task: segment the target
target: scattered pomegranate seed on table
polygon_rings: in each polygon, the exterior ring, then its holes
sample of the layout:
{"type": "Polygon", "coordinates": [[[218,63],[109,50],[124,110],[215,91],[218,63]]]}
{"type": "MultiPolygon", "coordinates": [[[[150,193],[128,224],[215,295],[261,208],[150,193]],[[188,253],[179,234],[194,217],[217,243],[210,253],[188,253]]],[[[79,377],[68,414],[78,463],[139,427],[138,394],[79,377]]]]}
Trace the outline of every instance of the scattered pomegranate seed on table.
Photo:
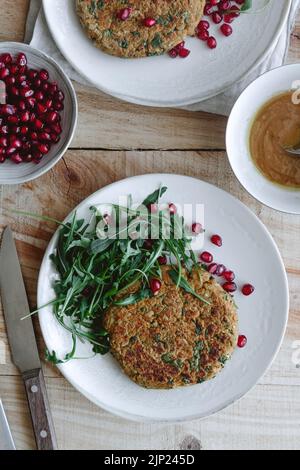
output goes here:
{"type": "Polygon", "coordinates": [[[6,104],[0,104],[0,164],[8,160],[18,164],[25,162],[39,163],[43,157],[49,153],[52,145],[58,143],[62,132],[60,111],[64,109],[64,95],[56,83],[49,81],[49,72],[45,69],[35,70],[28,67],[26,55],[21,52],[14,59],[10,53],[0,54],[0,78],[6,85],[6,104]]]}

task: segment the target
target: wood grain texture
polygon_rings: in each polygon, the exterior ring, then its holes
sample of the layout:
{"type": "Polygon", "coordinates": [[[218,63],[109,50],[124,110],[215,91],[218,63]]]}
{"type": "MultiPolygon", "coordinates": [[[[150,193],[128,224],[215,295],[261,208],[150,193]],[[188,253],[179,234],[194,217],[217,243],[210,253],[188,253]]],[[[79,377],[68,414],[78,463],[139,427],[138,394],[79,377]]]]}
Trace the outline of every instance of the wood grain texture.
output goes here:
{"type": "Polygon", "coordinates": [[[22,376],[24,383],[28,401],[37,448],[37,449],[42,451],[57,450],[57,442],[50,407],[43,373],[41,369],[37,369],[30,371],[24,372],[22,376]]]}
{"type": "MultiPolygon", "coordinates": [[[[242,400],[221,413],[206,420],[174,425],[135,424],[110,415],[89,402],[68,384],[53,367],[42,362],[59,448],[66,449],[179,449],[190,447],[208,449],[300,449],[300,370],[292,360],[295,341],[300,341],[300,246],[299,242],[300,218],[279,213],[261,205],[244,191],[232,173],[224,151],[225,118],[201,113],[192,113],[180,110],[139,107],[121,102],[90,88],[76,84],[80,111],[79,126],[71,148],[61,162],[49,173],[36,181],[19,186],[0,187],[0,227],[10,224],[14,230],[31,308],[35,307],[37,275],[45,249],[55,229],[55,225],[14,215],[12,209],[27,210],[62,219],[85,197],[107,184],[128,176],[154,172],[170,172],[194,176],[219,186],[239,198],[265,223],[277,243],[282,254],[289,278],[291,305],[288,329],[280,352],[271,368],[256,387],[242,400]]],[[[0,363],[0,392],[18,449],[34,449],[35,445],[23,382],[11,361],[3,318],[0,311],[0,345],[4,344],[5,361],[1,350],[0,363]]],[[[15,0],[13,8],[11,0],[0,0],[0,40],[22,40],[29,0],[15,0]]],[[[292,37],[288,62],[294,62],[300,59],[300,14],[292,37]]],[[[42,358],[44,346],[36,318],[34,325],[42,358]]]]}

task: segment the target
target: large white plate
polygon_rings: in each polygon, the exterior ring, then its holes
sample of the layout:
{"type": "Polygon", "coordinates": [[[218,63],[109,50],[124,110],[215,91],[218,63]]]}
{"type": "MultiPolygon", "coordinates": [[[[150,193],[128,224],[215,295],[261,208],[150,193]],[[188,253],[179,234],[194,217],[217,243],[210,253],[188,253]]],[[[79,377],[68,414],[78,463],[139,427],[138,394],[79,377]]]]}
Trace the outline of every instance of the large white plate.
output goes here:
{"type": "MultiPolygon", "coordinates": [[[[194,103],[216,95],[241,79],[259,64],[276,43],[286,21],[292,0],[273,0],[268,7],[258,14],[243,14],[234,25],[234,35],[229,38],[222,37],[221,33],[215,29],[219,47],[211,52],[203,42],[192,38],[188,39],[187,44],[193,51],[186,60],[172,60],[167,55],[143,59],[126,60],[110,56],[95,48],[82,29],[75,11],[75,0],[43,0],[44,10],[51,33],[61,51],[69,62],[89,81],[104,92],[134,103],[155,106],[182,106],[194,103]]],[[[262,5],[262,0],[253,0],[254,7],[262,5]]]]}
{"type": "MultiPolygon", "coordinates": [[[[59,366],[60,370],[75,388],[96,404],[109,411],[130,419],[150,421],[179,421],[205,417],[222,409],[240,398],[253,387],[271,364],[280,347],[285,330],[288,316],[288,286],[284,267],[278,250],[271,236],[256,216],[252,213],[239,201],[220,189],[196,179],[174,175],[158,175],[154,174],[127,179],[111,185],[95,193],[80,204],[77,209],[79,217],[88,217],[89,207],[100,202],[118,202],[118,196],[132,194],[134,202],[138,203],[162,183],[170,189],[164,197],[165,202],[205,204],[205,223],[207,230],[206,239],[213,233],[220,233],[224,240],[223,248],[214,248],[209,241],[206,246],[215,254],[217,259],[237,272],[239,283],[252,282],[256,288],[255,294],[247,299],[237,292],[236,301],[239,307],[239,321],[240,331],[248,337],[248,346],[244,349],[237,349],[223,371],[213,380],[202,384],[171,390],[147,390],[137,385],[124,375],[120,368],[110,354],[103,357],[99,355],[91,359],[75,360],[59,366]]],[[[57,351],[59,357],[69,351],[71,344],[69,334],[58,324],[50,307],[40,310],[39,318],[44,338],[48,348],[57,351]]],[[[49,257],[57,243],[57,232],[47,248],[41,268],[38,287],[38,306],[45,305],[55,297],[51,286],[55,272],[49,257]]],[[[91,347],[86,344],[78,344],[77,356],[91,356],[91,347]]]]}

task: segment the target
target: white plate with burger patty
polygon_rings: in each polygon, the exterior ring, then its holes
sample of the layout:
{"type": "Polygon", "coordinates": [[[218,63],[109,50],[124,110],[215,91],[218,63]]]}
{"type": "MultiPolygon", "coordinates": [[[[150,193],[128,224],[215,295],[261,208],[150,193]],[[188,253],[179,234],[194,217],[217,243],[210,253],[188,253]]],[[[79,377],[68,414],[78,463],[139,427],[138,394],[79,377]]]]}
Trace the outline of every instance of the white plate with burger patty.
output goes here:
{"type": "MultiPolygon", "coordinates": [[[[103,188],[83,201],[77,208],[77,217],[90,220],[89,208],[100,203],[119,203],[119,196],[132,195],[133,202],[139,204],[149,193],[163,185],[168,188],[161,201],[168,203],[173,202],[180,208],[184,204],[203,204],[205,232],[203,249],[212,253],[217,261],[235,271],[238,290],[235,295],[235,301],[238,307],[239,334],[247,336],[248,342],[244,349],[236,348],[231,359],[227,362],[223,370],[213,379],[207,382],[168,390],[146,389],[136,384],[125,375],[118,364],[109,353],[104,356],[98,355],[89,359],[75,360],[57,366],[70,383],[85,396],[99,406],[115,414],[132,420],[173,422],[204,418],[223,409],[245,395],[261,378],[270,366],[281,346],[288,318],[289,298],[286,272],[278,249],[269,232],[256,216],[238,200],[224,191],[202,181],[184,176],[164,174],[152,174],[125,179],[103,188]],[[241,286],[248,282],[255,286],[255,292],[248,298],[241,293],[241,286]],[[211,234],[222,235],[223,247],[217,247],[210,242],[211,234]]],[[[70,333],[61,327],[53,314],[52,306],[40,310],[39,318],[42,331],[48,350],[54,351],[62,358],[70,349],[72,344],[70,333]]],[[[44,306],[55,297],[52,284],[57,275],[49,257],[56,247],[58,236],[58,231],[48,246],[40,271],[38,287],[38,306],[44,306]]],[[[90,344],[77,342],[76,357],[92,357],[92,348],[90,344]]],[[[192,219],[186,218],[188,224],[192,224],[192,219]]]]}
{"type": "MultiPolygon", "coordinates": [[[[228,38],[224,37],[215,25],[210,28],[218,43],[218,47],[211,51],[204,42],[194,38],[188,38],[186,44],[192,53],[185,59],[172,59],[167,55],[137,59],[123,59],[106,54],[95,47],[82,28],[75,10],[75,0],[43,0],[43,6],[49,28],[58,47],[73,67],[93,85],[106,93],[133,103],[154,106],[184,106],[207,99],[220,93],[243,78],[260,64],[276,43],[287,19],[292,0],[272,1],[258,13],[242,14],[233,24],[234,34],[228,38]]],[[[265,4],[265,0],[253,0],[253,9],[259,9],[265,4]]]]}

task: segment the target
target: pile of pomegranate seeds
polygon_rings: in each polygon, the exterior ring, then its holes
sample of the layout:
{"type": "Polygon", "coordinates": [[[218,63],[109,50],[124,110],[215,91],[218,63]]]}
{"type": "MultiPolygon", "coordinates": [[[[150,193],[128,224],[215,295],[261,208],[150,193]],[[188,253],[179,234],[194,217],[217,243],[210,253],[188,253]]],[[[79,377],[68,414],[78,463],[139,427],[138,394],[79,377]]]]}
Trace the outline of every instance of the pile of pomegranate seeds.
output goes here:
{"type": "MultiPolygon", "coordinates": [[[[233,29],[231,25],[234,20],[240,16],[240,11],[246,0],[206,0],[206,4],[204,10],[204,16],[209,18],[200,21],[196,29],[196,37],[202,41],[206,42],[207,46],[211,49],[215,49],[217,46],[217,40],[210,32],[210,28],[211,24],[218,25],[219,29],[219,33],[223,36],[228,37],[232,35],[233,29]]],[[[174,58],[178,57],[187,58],[191,51],[185,47],[184,41],[169,51],[169,57],[174,58]]]]}
{"type": "Polygon", "coordinates": [[[62,132],[60,112],[64,109],[64,95],[56,83],[49,80],[49,74],[47,70],[35,70],[28,67],[26,55],[20,52],[15,59],[9,53],[0,54],[0,81],[4,81],[6,88],[6,104],[0,104],[0,163],[4,163],[8,159],[17,164],[24,162],[33,162],[38,164],[42,159],[44,155],[48,154],[52,145],[58,143],[62,132]]]}

